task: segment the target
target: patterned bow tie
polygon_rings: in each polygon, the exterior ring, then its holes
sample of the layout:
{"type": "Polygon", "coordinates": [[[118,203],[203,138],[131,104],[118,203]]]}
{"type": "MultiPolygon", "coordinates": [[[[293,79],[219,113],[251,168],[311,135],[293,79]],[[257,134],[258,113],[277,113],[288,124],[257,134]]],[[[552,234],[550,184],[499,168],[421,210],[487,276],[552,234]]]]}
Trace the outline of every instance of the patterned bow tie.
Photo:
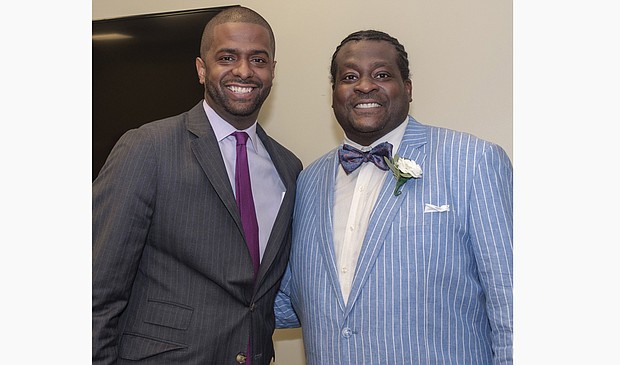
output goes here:
{"type": "Polygon", "coordinates": [[[359,167],[363,162],[373,162],[380,170],[388,170],[388,166],[384,159],[384,156],[390,158],[392,150],[392,145],[387,142],[383,142],[367,152],[363,152],[356,148],[346,144],[338,150],[339,161],[347,175],[359,167]]]}

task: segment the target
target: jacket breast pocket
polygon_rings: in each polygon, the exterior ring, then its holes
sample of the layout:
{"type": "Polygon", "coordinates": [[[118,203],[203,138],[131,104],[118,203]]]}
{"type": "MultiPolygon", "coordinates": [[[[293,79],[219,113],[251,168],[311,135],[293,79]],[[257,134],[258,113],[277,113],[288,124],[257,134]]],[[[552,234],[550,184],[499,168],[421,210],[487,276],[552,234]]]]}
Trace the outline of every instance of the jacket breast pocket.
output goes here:
{"type": "Polygon", "coordinates": [[[152,299],[148,299],[146,314],[144,322],[152,324],[162,326],[174,329],[184,330],[188,329],[194,309],[188,306],[172,302],[152,299]]]}

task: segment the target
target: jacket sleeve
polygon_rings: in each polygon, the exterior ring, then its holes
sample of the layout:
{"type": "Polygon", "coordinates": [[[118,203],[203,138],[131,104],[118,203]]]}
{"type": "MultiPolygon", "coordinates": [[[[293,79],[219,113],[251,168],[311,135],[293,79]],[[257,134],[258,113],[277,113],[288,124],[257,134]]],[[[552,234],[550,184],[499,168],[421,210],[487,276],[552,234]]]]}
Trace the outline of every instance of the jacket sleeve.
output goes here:
{"type": "Polygon", "coordinates": [[[152,144],[147,137],[148,131],[138,129],[127,132],[116,144],[92,187],[92,342],[92,356],[93,364],[112,364],[116,362],[118,337],[118,324],[119,318],[127,303],[146,239],[153,210],[153,197],[155,189],[156,162],[152,144]]]}
{"type": "Polygon", "coordinates": [[[280,289],[276,297],[274,305],[274,309],[276,321],[276,328],[287,328],[300,327],[300,322],[293,308],[291,298],[291,271],[288,265],[281,283],[280,289]]]}
{"type": "Polygon", "coordinates": [[[492,332],[492,344],[494,356],[494,364],[512,364],[513,304],[512,290],[513,282],[512,268],[513,254],[513,207],[512,188],[513,184],[512,167],[509,159],[505,152],[497,145],[491,145],[483,153],[477,166],[472,188],[469,208],[471,237],[481,280],[487,299],[486,305],[492,332]]]}

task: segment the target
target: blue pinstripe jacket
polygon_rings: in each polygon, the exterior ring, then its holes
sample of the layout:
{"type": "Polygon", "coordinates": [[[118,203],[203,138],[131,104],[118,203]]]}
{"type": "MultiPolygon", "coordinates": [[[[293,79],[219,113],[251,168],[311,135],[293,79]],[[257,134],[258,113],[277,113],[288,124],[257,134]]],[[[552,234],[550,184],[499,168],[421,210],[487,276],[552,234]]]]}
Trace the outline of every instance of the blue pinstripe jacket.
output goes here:
{"type": "Polygon", "coordinates": [[[512,165],[506,153],[498,146],[468,134],[421,124],[410,118],[397,154],[421,164],[423,178],[409,180],[403,187],[400,197],[393,194],[395,179],[390,176],[386,179],[373,210],[358,261],[349,301],[345,304],[340,289],[333,244],[332,219],[334,185],[338,164],[336,149],[321,157],[301,173],[298,184],[293,226],[293,243],[290,260],[275,306],[277,328],[302,326],[306,357],[308,365],[377,364],[453,364],[457,365],[512,364],[512,165]],[[424,212],[426,203],[436,206],[448,205],[448,210],[424,212]]]}

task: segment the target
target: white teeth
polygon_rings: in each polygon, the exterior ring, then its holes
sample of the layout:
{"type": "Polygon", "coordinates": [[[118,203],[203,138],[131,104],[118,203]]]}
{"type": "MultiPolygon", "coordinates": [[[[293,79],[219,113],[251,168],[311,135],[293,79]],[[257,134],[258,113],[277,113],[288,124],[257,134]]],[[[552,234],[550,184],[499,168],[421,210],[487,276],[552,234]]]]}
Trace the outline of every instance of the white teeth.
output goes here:
{"type": "Polygon", "coordinates": [[[229,86],[228,89],[235,93],[249,93],[253,90],[252,89],[251,87],[243,87],[233,86],[229,86]]]}
{"type": "Polygon", "coordinates": [[[354,107],[359,108],[369,108],[380,107],[380,104],[376,103],[360,103],[362,104],[358,104],[354,107]]]}

